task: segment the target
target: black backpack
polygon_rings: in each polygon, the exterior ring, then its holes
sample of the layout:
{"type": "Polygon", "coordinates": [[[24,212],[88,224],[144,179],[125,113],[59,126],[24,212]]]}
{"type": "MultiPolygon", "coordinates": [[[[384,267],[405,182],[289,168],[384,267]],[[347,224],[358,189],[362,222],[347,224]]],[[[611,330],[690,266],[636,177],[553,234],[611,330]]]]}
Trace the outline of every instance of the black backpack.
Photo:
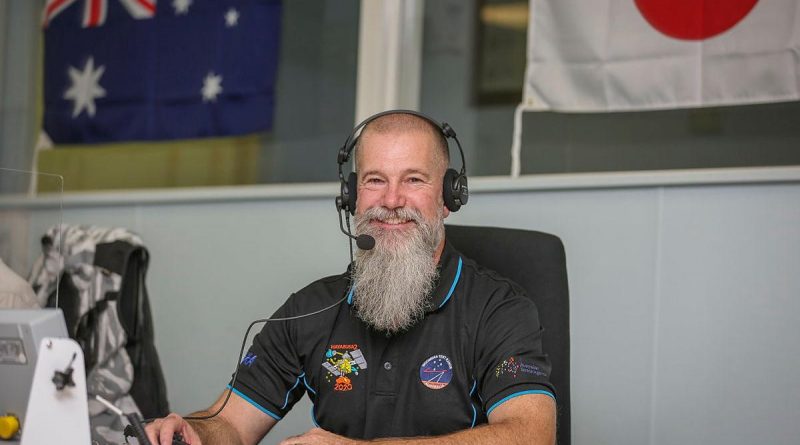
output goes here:
{"type": "MultiPolygon", "coordinates": [[[[80,300],[77,289],[69,278],[67,273],[63,273],[59,282],[59,306],[64,313],[68,331],[73,338],[80,344],[84,352],[86,369],[91,369],[97,363],[96,350],[92,347],[95,338],[97,314],[107,309],[107,302],[117,300],[118,317],[127,337],[125,348],[133,366],[134,377],[130,393],[145,418],[164,417],[170,412],[167,397],[166,384],[158,355],[155,347],[153,325],[145,278],[149,261],[149,253],[144,246],[132,244],[126,241],[105,242],[95,245],[94,265],[119,274],[122,278],[119,292],[110,292],[83,316],[79,316],[80,300]]],[[[48,306],[55,307],[55,291],[49,295],[48,306]]],[[[53,243],[46,236],[42,244],[53,243]]]]}

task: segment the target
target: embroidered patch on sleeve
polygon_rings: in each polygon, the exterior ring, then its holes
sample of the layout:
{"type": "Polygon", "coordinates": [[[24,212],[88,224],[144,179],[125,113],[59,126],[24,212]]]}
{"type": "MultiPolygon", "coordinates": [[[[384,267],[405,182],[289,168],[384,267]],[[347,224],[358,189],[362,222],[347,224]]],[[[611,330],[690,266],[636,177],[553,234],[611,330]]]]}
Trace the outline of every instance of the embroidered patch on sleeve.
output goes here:
{"type": "Polygon", "coordinates": [[[257,355],[252,352],[248,352],[246,356],[242,359],[241,364],[250,368],[255,361],[257,357],[257,355]]]}
{"type": "Polygon", "coordinates": [[[499,363],[495,369],[495,375],[498,379],[502,376],[509,376],[516,379],[519,374],[524,374],[536,376],[548,376],[541,368],[539,368],[536,364],[518,359],[513,356],[499,363]]]}

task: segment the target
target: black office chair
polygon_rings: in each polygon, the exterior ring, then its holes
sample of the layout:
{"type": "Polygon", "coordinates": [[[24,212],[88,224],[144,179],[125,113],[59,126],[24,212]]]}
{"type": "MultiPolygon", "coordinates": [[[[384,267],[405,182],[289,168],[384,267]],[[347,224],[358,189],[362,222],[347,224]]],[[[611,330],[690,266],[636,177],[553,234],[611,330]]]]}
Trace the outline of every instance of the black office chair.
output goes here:
{"type": "Polygon", "coordinates": [[[551,381],[556,387],[558,408],[557,441],[558,445],[569,445],[571,437],[570,430],[570,379],[569,298],[564,247],[560,239],[553,235],[535,231],[489,227],[446,225],[446,236],[455,248],[484,267],[494,270],[520,285],[535,302],[539,311],[541,323],[545,329],[543,340],[543,349],[548,354],[552,364],[551,381]]]}

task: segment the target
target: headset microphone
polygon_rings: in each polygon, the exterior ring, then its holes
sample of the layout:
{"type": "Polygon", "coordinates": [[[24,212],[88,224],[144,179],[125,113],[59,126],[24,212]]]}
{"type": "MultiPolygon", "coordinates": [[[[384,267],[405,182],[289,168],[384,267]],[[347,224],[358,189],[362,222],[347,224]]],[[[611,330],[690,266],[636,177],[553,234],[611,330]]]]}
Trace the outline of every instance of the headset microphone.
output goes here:
{"type": "MultiPolygon", "coordinates": [[[[374,248],[375,244],[375,240],[372,236],[364,234],[357,236],[352,235],[348,229],[347,231],[346,231],[343,224],[342,217],[342,213],[340,201],[340,197],[336,199],[336,204],[339,216],[340,228],[341,232],[356,242],[357,247],[362,250],[370,250],[374,248]]],[[[349,216],[345,215],[348,220],[348,228],[349,229],[349,216]]]]}
{"type": "Polygon", "coordinates": [[[363,234],[356,237],[351,235],[347,235],[356,240],[356,244],[359,249],[364,250],[372,250],[375,246],[375,238],[369,235],[363,234]]]}

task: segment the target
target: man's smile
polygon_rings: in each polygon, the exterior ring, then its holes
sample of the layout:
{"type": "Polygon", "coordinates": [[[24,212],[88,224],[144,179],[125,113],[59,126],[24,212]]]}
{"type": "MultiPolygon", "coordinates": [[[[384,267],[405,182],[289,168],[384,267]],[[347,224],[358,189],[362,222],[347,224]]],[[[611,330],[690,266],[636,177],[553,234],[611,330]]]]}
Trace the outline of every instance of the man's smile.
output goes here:
{"type": "Polygon", "coordinates": [[[404,229],[410,227],[416,223],[413,219],[395,218],[387,218],[385,219],[371,219],[369,224],[375,225],[383,229],[395,230],[398,229],[404,229]]]}

